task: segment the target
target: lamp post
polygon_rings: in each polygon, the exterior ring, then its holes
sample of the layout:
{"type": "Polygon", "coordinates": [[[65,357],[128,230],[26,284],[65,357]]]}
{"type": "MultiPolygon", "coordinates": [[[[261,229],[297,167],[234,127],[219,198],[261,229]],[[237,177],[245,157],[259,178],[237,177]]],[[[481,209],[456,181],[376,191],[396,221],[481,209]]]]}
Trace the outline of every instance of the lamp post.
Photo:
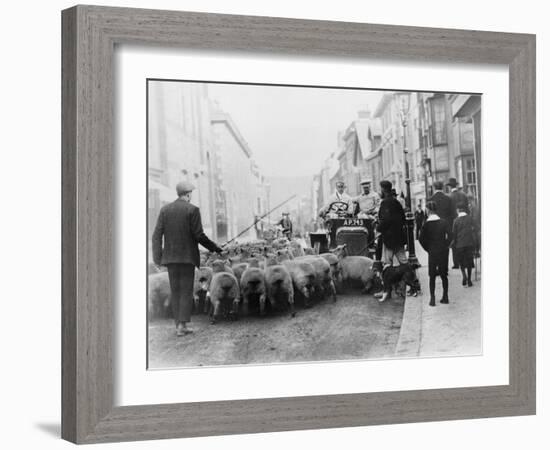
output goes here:
{"type": "Polygon", "coordinates": [[[406,209],[405,214],[407,233],[407,241],[408,257],[409,263],[416,267],[419,263],[415,253],[414,230],[414,216],[411,205],[410,176],[408,157],[407,141],[406,139],[407,133],[408,117],[410,106],[410,93],[401,91],[394,94],[398,104],[401,121],[401,124],[403,128],[403,154],[405,174],[406,196],[406,209]]]}

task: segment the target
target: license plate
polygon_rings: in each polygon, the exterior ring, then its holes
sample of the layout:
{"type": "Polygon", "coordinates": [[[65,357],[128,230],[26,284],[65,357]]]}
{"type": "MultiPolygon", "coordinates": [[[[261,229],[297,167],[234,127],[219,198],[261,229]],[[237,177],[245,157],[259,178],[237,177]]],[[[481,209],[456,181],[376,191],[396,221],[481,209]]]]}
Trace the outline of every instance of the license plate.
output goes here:
{"type": "Polygon", "coordinates": [[[343,223],[343,226],[364,226],[364,219],[345,219],[343,223]]]}

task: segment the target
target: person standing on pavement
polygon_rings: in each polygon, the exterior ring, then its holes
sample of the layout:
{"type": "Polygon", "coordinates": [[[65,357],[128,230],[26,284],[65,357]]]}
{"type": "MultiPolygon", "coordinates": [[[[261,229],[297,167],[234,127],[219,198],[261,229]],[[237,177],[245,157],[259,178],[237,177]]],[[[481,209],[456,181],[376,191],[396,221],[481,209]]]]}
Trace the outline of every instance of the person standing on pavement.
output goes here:
{"type": "Polygon", "coordinates": [[[184,181],[177,184],[176,189],[178,198],[173,202],[162,207],[159,214],[152,238],[152,250],[154,264],[167,266],[171,293],[171,303],[178,337],[193,332],[187,325],[190,320],[193,304],[193,289],[195,268],[200,266],[198,243],[212,252],[222,253],[222,249],[205,235],[202,225],[200,211],[198,207],[190,203],[192,191],[194,187],[191,183],[184,181]]]}
{"type": "MultiPolygon", "coordinates": [[[[453,202],[453,205],[456,212],[457,205],[461,204],[465,206],[465,213],[470,214],[469,204],[469,200],[466,194],[462,190],[462,189],[458,184],[456,178],[449,178],[447,184],[451,189],[450,195],[449,195],[453,202]]],[[[451,247],[453,262],[453,269],[459,268],[459,262],[457,256],[456,248],[453,246],[451,247]]],[[[455,217],[456,220],[456,214],[455,217]]]]}
{"type": "Polygon", "coordinates": [[[470,287],[473,285],[471,279],[471,274],[474,263],[473,259],[476,242],[477,231],[472,217],[466,212],[467,208],[466,204],[459,203],[457,206],[458,211],[458,215],[453,224],[453,248],[455,248],[456,256],[458,262],[463,276],[462,285],[470,287]]]}
{"type": "Polygon", "coordinates": [[[453,222],[457,215],[456,210],[456,206],[450,196],[444,193],[443,190],[444,186],[442,181],[436,181],[433,183],[434,193],[430,198],[429,201],[433,201],[435,204],[438,216],[445,221],[448,227],[448,232],[450,236],[452,230],[452,226],[453,222]]]}
{"type": "Polygon", "coordinates": [[[422,228],[426,219],[426,214],[422,206],[422,200],[419,200],[415,214],[416,235],[416,239],[418,240],[421,228],[422,228]]]}
{"type": "Polygon", "coordinates": [[[428,201],[426,205],[428,216],[425,223],[420,232],[419,241],[421,245],[428,254],[428,266],[430,297],[430,306],[435,306],[435,284],[437,275],[441,278],[443,290],[443,295],[439,303],[445,304],[449,304],[448,291],[448,272],[449,246],[451,242],[451,238],[448,225],[437,213],[437,207],[436,203],[432,201],[428,201]]]}
{"type": "Polygon", "coordinates": [[[392,265],[395,257],[400,265],[408,262],[407,256],[404,247],[406,243],[405,222],[405,214],[403,208],[398,200],[392,193],[392,183],[386,180],[380,181],[380,186],[382,193],[382,199],[379,210],[377,230],[381,234],[382,240],[382,253],[381,257],[382,261],[385,265],[392,265]]]}

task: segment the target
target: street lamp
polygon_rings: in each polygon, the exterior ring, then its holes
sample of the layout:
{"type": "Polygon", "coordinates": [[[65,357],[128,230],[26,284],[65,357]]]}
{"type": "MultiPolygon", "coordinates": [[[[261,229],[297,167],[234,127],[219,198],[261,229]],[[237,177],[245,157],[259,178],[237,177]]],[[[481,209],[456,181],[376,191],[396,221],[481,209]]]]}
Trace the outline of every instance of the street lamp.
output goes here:
{"type": "Polygon", "coordinates": [[[401,91],[394,94],[399,110],[403,132],[403,155],[405,171],[406,197],[406,206],[405,215],[407,231],[407,246],[409,263],[415,266],[419,265],[418,259],[415,253],[414,230],[414,216],[411,205],[410,178],[407,143],[406,139],[407,133],[408,117],[410,106],[410,93],[408,92],[401,91]]]}

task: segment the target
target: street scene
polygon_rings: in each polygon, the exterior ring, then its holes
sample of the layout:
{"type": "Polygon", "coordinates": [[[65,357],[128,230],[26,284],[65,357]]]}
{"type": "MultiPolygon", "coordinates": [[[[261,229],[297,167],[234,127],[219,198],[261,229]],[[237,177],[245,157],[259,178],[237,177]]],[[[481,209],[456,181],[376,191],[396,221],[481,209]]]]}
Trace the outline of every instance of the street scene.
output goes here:
{"type": "Polygon", "coordinates": [[[206,366],[475,355],[481,354],[481,95],[461,93],[440,93],[148,80],[148,175],[147,186],[148,224],[148,369],[206,366]]]}

